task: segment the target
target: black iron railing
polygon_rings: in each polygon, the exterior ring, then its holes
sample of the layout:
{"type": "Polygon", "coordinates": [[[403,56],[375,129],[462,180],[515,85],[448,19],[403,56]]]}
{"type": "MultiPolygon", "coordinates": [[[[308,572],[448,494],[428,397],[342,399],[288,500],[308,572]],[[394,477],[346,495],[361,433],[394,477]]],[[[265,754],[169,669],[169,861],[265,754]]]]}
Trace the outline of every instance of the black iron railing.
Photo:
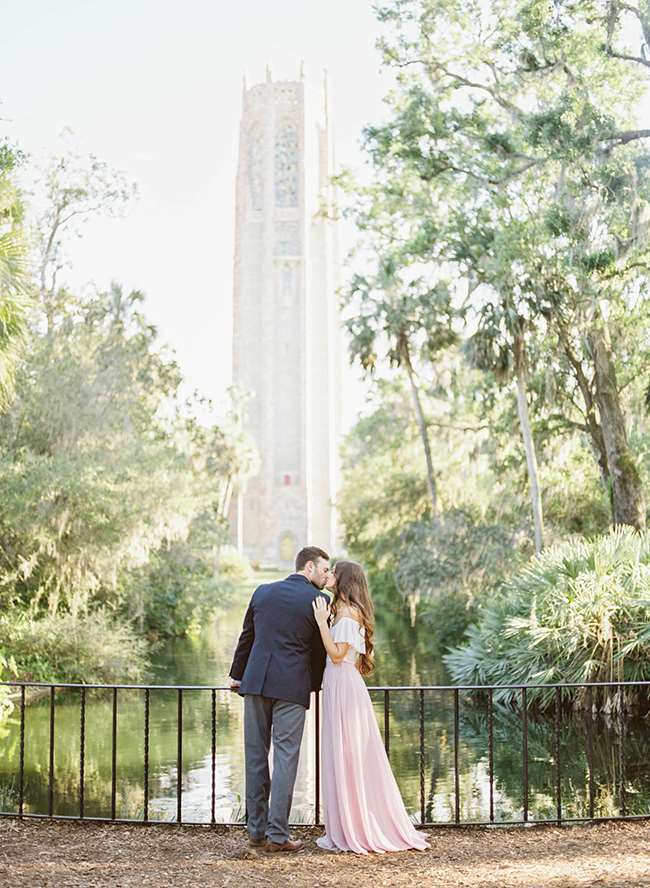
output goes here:
{"type": "MultiPolygon", "coordinates": [[[[650,812],[630,814],[627,807],[625,770],[626,688],[632,688],[650,696],[650,682],[609,682],[483,686],[450,686],[446,685],[369,687],[370,695],[383,701],[383,735],[387,756],[391,756],[391,695],[414,693],[418,700],[420,826],[456,826],[530,823],[529,740],[529,692],[550,691],[554,698],[553,713],[554,817],[540,822],[565,823],[650,817],[650,812]],[[596,817],[593,728],[589,718],[585,741],[588,778],[588,817],[568,817],[563,813],[561,735],[563,721],[562,691],[584,690],[584,710],[592,713],[595,689],[614,689],[617,694],[619,795],[619,815],[596,817]],[[426,820],[425,740],[426,736],[425,695],[431,691],[451,695],[453,712],[453,818],[443,821],[426,820]],[[519,704],[516,710],[521,722],[521,819],[497,820],[495,813],[495,765],[494,694],[505,690],[515,692],[519,704]],[[487,770],[489,789],[489,819],[482,821],[461,819],[460,758],[460,693],[473,695],[472,707],[484,707],[487,729],[487,770]]],[[[0,816],[131,823],[199,823],[183,818],[183,702],[185,692],[199,691],[210,695],[211,744],[210,751],[211,790],[210,801],[210,824],[216,824],[217,758],[217,692],[230,690],[222,686],[121,684],[117,685],[7,681],[0,685],[18,690],[19,733],[17,811],[0,811],[0,816]],[[152,692],[173,691],[176,695],[176,816],[174,821],[149,819],[150,742],[150,713],[152,692]],[[111,709],[111,757],[110,817],[88,817],[85,811],[86,725],[86,697],[89,690],[110,691],[111,709]],[[119,691],[143,691],[142,786],[143,813],[140,819],[117,817],[118,735],[119,691]],[[60,689],[79,691],[79,775],[77,815],[63,815],[54,813],[57,693],[60,689]],[[49,758],[47,778],[47,813],[25,812],[25,744],[26,692],[27,688],[39,688],[49,696],[49,758]]],[[[320,695],[316,695],[314,710],[314,825],[321,824],[320,769],[320,695]]]]}

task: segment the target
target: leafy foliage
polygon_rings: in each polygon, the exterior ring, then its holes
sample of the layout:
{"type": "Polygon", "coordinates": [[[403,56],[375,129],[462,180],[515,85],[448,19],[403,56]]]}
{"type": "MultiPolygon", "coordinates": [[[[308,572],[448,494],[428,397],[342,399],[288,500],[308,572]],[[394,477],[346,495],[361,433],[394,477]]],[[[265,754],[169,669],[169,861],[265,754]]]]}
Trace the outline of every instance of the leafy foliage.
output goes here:
{"type": "Polygon", "coordinates": [[[117,620],[105,610],[95,610],[90,614],[79,617],[66,613],[33,619],[25,615],[17,619],[5,617],[0,618],[0,645],[11,649],[13,658],[20,666],[20,679],[49,681],[53,678],[72,682],[101,683],[136,681],[142,678],[147,664],[147,643],[129,625],[117,620]]]}
{"type": "Polygon", "coordinates": [[[18,360],[25,336],[26,318],[29,302],[28,297],[30,284],[27,261],[27,246],[23,230],[23,206],[21,197],[13,181],[13,175],[16,168],[22,161],[22,155],[5,142],[0,142],[0,408],[5,407],[11,399],[13,392],[15,366],[18,360]]]}
{"type": "MultiPolygon", "coordinates": [[[[385,67],[394,73],[395,86],[387,97],[388,120],[365,129],[369,182],[347,185],[354,198],[348,211],[358,225],[362,247],[350,290],[354,316],[347,322],[353,334],[353,355],[378,369],[377,329],[388,331],[389,308],[414,290],[430,302],[430,313],[413,328],[398,315],[400,332],[421,363],[420,379],[428,373],[432,355],[421,347],[429,338],[432,317],[457,333],[464,319],[465,354],[472,365],[486,370],[495,386],[509,385],[513,371],[518,374],[520,415],[529,455],[531,486],[536,488],[532,443],[535,430],[524,432],[526,403],[556,431],[582,430],[611,496],[613,521],[642,528],[646,519],[643,486],[627,437],[631,391],[625,381],[643,376],[648,354],[647,325],[650,205],[647,141],[650,131],[638,127],[636,110],[642,89],[636,66],[614,46],[620,37],[617,8],[599,15],[592,6],[507,0],[496,4],[438,3],[433,0],[391,0],[380,5],[377,15],[386,26],[381,45],[385,67]],[[537,395],[550,368],[561,380],[550,403],[537,395]]],[[[532,494],[538,516],[540,498],[532,494]]]]}
{"type": "MultiPolygon", "coordinates": [[[[455,681],[464,684],[488,684],[650,680],[650,535],[621,527],[592,540],[574,539],[550,547],[534,558],[521,570],[505,582],[499,596],[483,605],[477,624],[468,630],[465,643],[448,654],[444,659],[455,681]]],[[[495,698],[510,702],[517,696],[511,689],[495,692],[495,698]]],[[[529,696],[544,705],[552,702],[549,694],[531,691],[529,696]]]]}
{"type": "Polygon", "coordinates": [[[33,311],[27,340],[15,372],[15,399],[0,418],[0,649],[12,653],[11,666],[22,676],[56,679],[105,680],[139,677],[146,665],[144,634],[182,634],[196,627],[227,597],[233,565],[223,570],[220,555],[227,536],[227,516],[231,493],[254,465],[254,453],[242,430],[236,401],[221,424],[204,425],[196,416],[207,405],[197,397],[183,402],[180,393],[182,379],[178,366],[143,313],[144,295],[113,283],[107,291],[81,297],[58,284],[57,274],[65,267],[65,240],[97,212],[121,213],[130,189],[95,157],[86,168],[76,168],[69,157],[53,164],[45,179],[39,231],[40,275],[31,285],[40,293],[40,305],[33,311]]]}

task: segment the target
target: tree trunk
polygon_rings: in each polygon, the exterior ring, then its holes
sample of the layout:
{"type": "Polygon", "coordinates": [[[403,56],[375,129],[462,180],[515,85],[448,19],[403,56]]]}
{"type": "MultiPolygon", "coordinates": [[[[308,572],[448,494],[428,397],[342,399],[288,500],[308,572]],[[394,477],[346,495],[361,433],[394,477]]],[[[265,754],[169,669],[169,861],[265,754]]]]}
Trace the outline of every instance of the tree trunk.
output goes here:
{"type": "Polygon", "coordinates": [[[527,399],[526,373],[523,337],[517,335],[514,341],[514,356],[517,391],[517,406],[521,432],[525,450],[531,503],[534,523],[535,543],[535,550],[538,554],[543,547],[544,530],[543,525],[543,512],[539,485],[537,464],[535,448],[531,430],[527,399]]]}
{"type": "Polygon", "coordinates": [[[402,360],[408,376],[413,403],[420,435],[422,442],[425,456],[427,475],[427,484],[432,507],[432,512],[434,516],[438,513],[437,490],[428,430],[412,365],[408,343],[404,339],[401,344],[402,360]]]}
{"type": "Polygon", "coordinates": [[[591,385],[585,374],[580,358],[576,355],[564,325],[558,322],[559,336],[563,350],[568,360],[581,393],[585,406],[585,424],[593,452],[599,467],[602,482],[609,488],[609,470],[605,445],[602,429],[598,421],[596,413],[596,406],[594,402],[591,385]]]}
{"type": "Polygon", "coordinates": [[[624,415],[620,400],[611,348],[604,330],[596,328],[589,332],[589,339],[594,361],[596,388],[595,395],[599,413],[612,488],[614,525],[627,524],[641,531],[646,525],[646,512],[645,499],[641,479],[629,447],[624,415]]]}
{"type": "Polygon", "coordinates": [[[232,477],[228,476],[225,481],[219,509],[219,513],[223,519],[227,519],[228,517],[233,488],[232,481],[232,477]]]}

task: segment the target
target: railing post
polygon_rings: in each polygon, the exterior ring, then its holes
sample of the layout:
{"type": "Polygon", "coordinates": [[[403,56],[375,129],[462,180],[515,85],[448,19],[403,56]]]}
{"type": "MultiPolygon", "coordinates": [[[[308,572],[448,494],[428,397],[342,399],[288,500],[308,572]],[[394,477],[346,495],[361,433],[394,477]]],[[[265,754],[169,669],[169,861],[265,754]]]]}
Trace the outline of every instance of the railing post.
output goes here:
{"type": "Polygon", "coordinates": [[[55,761],[55,685],[50,686],[50,719],[49,742],[49,776],[48,799],[48,812],[49,818],[53,816],[54,773],[55,761]]]}
{"type": "Polygon", "coordinates": [[[118,688],[113,686],[112,703],[112,734],[111,757],[111,820],[116,820],[116,779],[117,757],[117,705],[118,701],[117,694],[118,688]]]}
{"type": "Polygon", "coordinates": [[[425,737],[424,732],[424,691],[420,689],[419,696],[419,719],[420,741],[420,750],[419,755],[420,763],[420,808],[421,824],[425,824],[425,746],[424,741],[425,737]]]}
{"type": "Polygon", "coordinates": [[[20,703],[20,729],[19,752],[19,817],[22,818],[24,807],[24,770],[25,748],[25,686],[21,684],[20,703]]]}
{"type": "Polygon", "coordinates": [[[211,823],[215,825],[216,789],[216,691],[213,687],[211,694],[211,823]]]}
{"type": "Polygon", "coordinates": [[[389,699],[389,691],[384,689],[384,744],[387,757],[390,759],[390,722],[389,699]]]}
{"type": "Polygon", "coordinates": [[[523,776],[523,821],[527,824],[529,817],[529,784],[528,761],[528,728],[526,687],[521,688],[522,724],[522,754],[523,776]]]}
{"type": "Polygon", "coordinates": [[[562,820],[561,778],[561,749],[560,745],[561,733],[561,689],[558,687],[555,688],[555,750],[556,772],[556,814],[557,824],[561,826],[562,820]]]}
{"type": "Polygon", "coordinates": [[[315,747],[314,751],[315,759],[315,825],[320,825],[320,690],[315,690],[315,708],[314,712],[315,724],[315,747]]]}
{"type": "Polygon", "coordinates": [[[587,706],[588,710],[587,717],[587,748],[589,799],[589,819],[594,820],[595,800],[594,759],[593,746],[593,691],[591,685],[587,690],[587,706]]]}
{"type": "Polygon", "coordinates": [[[460,824],[460,795],[459,772],[459,691],[456,687],[454,690],[454,785],[455,807],[455,823],[460,824]]]}
{"type": "Polygon", "coordinates": [[[625,757],[625,753],[624,749],[626,728],[625,717],[625,703],[624,686],[618,685],[619,721],[619,760],[620,782],[620,808],[622,817],[627,817],[627,806],[625,780],[626,780],[625,757]]]}
{"type": "Polygon", "coordinates": [[[86,699],[85,694],[86,688],[82,686],[80,694],[80,744],[79,777],[79,813],[80,819],[84,819],[85,795],[84,787],[85,773],[85,705],[86,699]]]}
{"type": "Polygon", "coordinates": [[[150,692],[149,688],[145,688],[144,705],[144,730],[143,747],[144,767],[143,808],[143,821],[148,823],[149,815],[149,742],[150,720],[150,692]]]}
{"type": "Polygon", "coordinates": [[[183,690],[178,687],[177,694],[177,815],[176,820],[178,824],[182,823],[182,777],[183,767],[182,763],[183,741],[183,690]]]}
{"type": "Polygon", "coordinates": [[[494,755],[493,732],[493,690],[491,687],[488,691],[488,759],[489,781],[489,815],[490,823],[494,823],[494,755]]]}

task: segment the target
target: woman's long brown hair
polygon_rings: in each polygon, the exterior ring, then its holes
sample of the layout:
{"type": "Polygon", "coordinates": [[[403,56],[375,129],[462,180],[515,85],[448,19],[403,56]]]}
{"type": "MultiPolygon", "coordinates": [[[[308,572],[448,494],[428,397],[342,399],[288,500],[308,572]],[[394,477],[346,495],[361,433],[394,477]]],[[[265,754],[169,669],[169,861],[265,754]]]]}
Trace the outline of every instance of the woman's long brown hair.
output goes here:
{"type": "Polygon", "coordinates": [[[359,672],[363,675],[369,675],[374,670],[374,608],[364,571],[359,564],[351,561],[337,561],[334,568],[337,583],[331,607],[331,612],[335,621],[338,607],[344,604],[354,607],[359,613],[361,617],[361,622],[365,629],[365,654],[361,654],[358,665],[359,672]]]}

